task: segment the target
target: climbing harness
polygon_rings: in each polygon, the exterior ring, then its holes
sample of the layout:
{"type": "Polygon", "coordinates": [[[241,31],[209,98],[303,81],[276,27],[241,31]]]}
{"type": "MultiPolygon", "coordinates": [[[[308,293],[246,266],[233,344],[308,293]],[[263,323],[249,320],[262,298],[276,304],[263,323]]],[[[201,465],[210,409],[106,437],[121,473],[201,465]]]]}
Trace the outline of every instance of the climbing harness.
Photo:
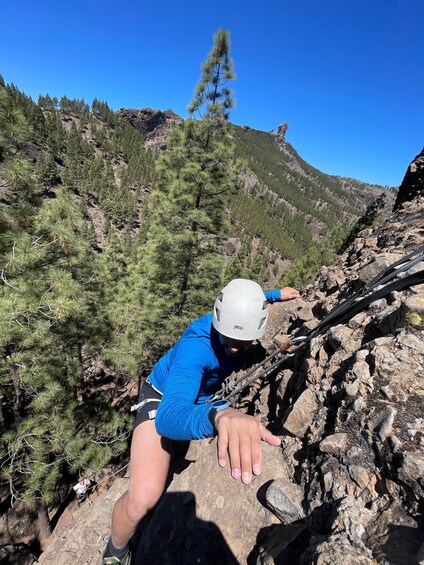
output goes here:
{"type": "Polygon", "coordinates": [[[264,378],[279,367],[290,357],[299,350],[304,347],[314,338],[327,332],[329,328],[350,319],[363,310],[373,302],[395,291],[400,291],[404,289],[424,282],[424,269],[417,271],[405,276],[400,276],[424,260],[424,244],[386,268],[382,271],[362,288],[347,299],[339,302],[332,311],[327,314],[315,328],[305,333],[303,328],[293,337],[259,363],[255,365],[239,378],[231,381],[207,402],[213,402],[221,400],[234,402],[235,398],[248,386],[255,381],[264,378]],[[286,353],[281,357],[276,359],[281,353],[286,353]],[[262,367],[266,367],[259,372],[262,367]]]}

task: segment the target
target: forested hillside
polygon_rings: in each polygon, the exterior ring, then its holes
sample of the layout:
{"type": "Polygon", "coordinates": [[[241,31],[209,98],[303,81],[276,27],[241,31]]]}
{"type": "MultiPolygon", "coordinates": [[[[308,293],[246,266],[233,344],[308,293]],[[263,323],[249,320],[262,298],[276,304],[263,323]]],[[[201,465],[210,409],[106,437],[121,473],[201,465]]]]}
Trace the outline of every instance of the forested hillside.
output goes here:
{"type": "MultiPolygon", "coordinates": [[[[258,237],[261,252],[255,254],[262,263],[262,269],[254,269],[260,278],[276,283],[298,285],[305,281],[323,264],[333,261],[337,251],[352,227],[367,210],[374,207],[377,199],[379,215],[389,212],[393,204],[395,192],[390,188],[367,184],[353,179],[332,176],[323,173],[307,164],[280,133],[263,132],[246,127],[234,126],[232,131],[236,142],[236,154],[249,165],[244,190],[239,192],[230,203],[230,213],[235,227],[234,234],[241,233],[244,241],[258,237]],[[290,259],[290,267],[284,262],[281,275],[281,259],[290,259]]],[[[252,245],[249,241],[248,250],[252,251],[252,245]]],[[[240,256],[235,260],[240,263],[240,256]]]]}
{"type": "Polygon", "coordinates": [[[20,499],[37,510],[47,529],[46,510],[64,497],[60,487],[81,470],[100,471],[108,461],[116,461],[127,448],[129,400],[136,394],[137,385],[158,357],[173,342],[187,322],[210,308],[223,281],[237,275],[252,277],[265,285],[284,277],[287,265],[298,280],[335,251],[347,229],[364,211],[375,195],[368,189],[360,199],[350,191],[346,179],[331,178],[307,166],[288,145],[270,134],[230,125],[231,93],[226,85],[233,75],[226,37],[222,36],[204,68],[190,111],[192,117],[176,126],[166,139],[166,151],[154,150],[134,125],[97,98],[89,106],[85,101],[41,96],[36,103],[14,86],[0,82],[0,359],[2,499],[12,503],[20,499]]]}

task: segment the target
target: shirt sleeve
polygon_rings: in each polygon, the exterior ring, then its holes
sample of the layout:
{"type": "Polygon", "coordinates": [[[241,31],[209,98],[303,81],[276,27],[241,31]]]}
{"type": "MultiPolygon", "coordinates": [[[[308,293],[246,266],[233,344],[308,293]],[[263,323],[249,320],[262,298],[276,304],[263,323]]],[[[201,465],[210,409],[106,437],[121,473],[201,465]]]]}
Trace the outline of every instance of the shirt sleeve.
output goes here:
{"type": "Polygon", "coordinates": [[[213,354],[206,344],[199,339],[193,338],[181,343],[175,358],[169,371],[161,401],[158,408],[155,420],[156,431],[161,435],[176,440],[184,440],[199,439],[214,436],[214,430],[208,418],[208,414],[211,404],[195,404],[197,399],[205,369],[208,365],[208,361],[213,354]]]}
{"type": "Polygon", "coordinates": [[[271,304],[275,302],[281,301],[281,291],[276,289],[268,291],[264,292],[267,302],[271,304]]]}

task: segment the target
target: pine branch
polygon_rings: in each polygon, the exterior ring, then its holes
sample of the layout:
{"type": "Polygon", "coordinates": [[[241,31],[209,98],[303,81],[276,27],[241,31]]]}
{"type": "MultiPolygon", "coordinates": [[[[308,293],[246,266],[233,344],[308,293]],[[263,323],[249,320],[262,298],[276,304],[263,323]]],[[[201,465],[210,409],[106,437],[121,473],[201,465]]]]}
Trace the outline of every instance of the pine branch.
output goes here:
{"type": "Polygon", "coordinates": [[[4,274],[4,270],[1,270],[0,273],[0,277],[3,282],[8,286],[17,291],[21,290],[19,288],[14,286],[10,283],[7,280],[4,274]]]}

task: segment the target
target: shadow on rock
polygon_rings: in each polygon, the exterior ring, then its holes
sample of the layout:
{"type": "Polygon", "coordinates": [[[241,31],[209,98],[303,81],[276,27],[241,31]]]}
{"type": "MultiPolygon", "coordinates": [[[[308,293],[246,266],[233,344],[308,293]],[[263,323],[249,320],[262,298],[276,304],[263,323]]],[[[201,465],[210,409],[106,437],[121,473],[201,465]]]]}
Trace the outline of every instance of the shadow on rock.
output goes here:
{"type": "Polygon", "coordinates": [[[424,557],[424,533],[423,529],[393,524],[389,524],[388,528],[386,541],[378,551],[378,555],[374,552],[374,556],[385,562],[393,563],[397,565],[419,565],[424,557]]]}
{"type": "Polygon", "coordinates": [[[247,558],[247,565],[258,565],[264,563],[269,563],[271,558],[274,565],[300,565],[303,553],[308,546],[310,538],[310,532],[307,530],[304,521],[299,521],[288,525],[282,524],[264,528],[259,532],[256,545],[247,558]]]}
{"type": "Polygon", "coordinates": [[[133,565],[141,565],[147,563],[151,565],[179,565],[206,564],[238,565],[238,561],[232,553],[219,528],[212,522],[202,520],[196,517],[196,500],[194,494],[190,492],[183,492],[179,493],[165,493],[152,518],[142,530],[136,553],[136,557],[133,565]]]}

